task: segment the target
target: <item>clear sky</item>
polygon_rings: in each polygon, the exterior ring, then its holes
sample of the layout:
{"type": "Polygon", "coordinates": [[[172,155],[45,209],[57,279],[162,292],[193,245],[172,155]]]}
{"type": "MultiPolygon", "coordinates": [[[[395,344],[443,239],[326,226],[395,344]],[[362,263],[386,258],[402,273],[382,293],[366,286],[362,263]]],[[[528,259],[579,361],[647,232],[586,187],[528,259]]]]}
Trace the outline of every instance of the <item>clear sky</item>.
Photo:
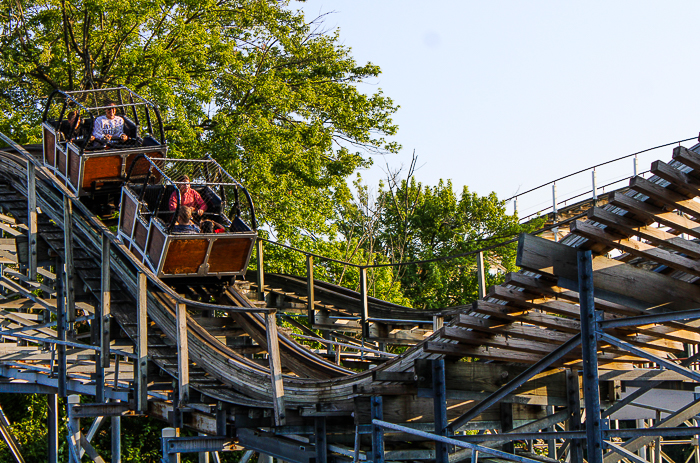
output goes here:
{"type": "MultiPolygon", "coordinates": [[[[417,179],[432,186],[441,179],[451,179],[458,189],[465,185],[482,195],[495,191],[502,199],[579,169],[646,148],[696,135],[700,129],[700,111],[697,104],[700,86],[700,35],[695,24],[700,16],[700,1],[568,1],[440,0],[431,2],[408,0],[310,0],[304,3],[291,2],[292,9],[302,7],[308,19],[330,11],[324,22],[329,29],[340,28],[340,38],[360,64],[369,61],[380,66],[383,74],[362,91],[381,89],[401,107],[394,117],[400,128],[396,139],[403,147],[400,154],[374,158],[375,166],[362,174],[373,186],[387,163],[393,168],[408,164],[414,149],[418,157],[417,179]]],[[[671,147],[639,159],[641,170],[647,170],[654,159],[670,160],[671,147]]],[[[632,161],[616,168],[620,175],[631,175],[632,161]]],[[[618,173],[599,173],[599,184],[618,173]]],[[[589,185],[590,176],[581,181],[589,185]]]]}

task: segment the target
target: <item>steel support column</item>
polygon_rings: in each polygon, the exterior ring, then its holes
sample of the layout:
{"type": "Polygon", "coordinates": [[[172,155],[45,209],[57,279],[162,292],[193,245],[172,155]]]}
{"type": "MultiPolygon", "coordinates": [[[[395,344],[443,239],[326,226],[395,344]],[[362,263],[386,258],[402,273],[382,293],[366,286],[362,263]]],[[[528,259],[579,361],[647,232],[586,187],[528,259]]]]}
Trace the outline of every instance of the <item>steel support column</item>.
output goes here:
{"type": "MultiPolygon", "coordinates": [[[[59,341],[66,341],[66,310],[64,284],[64,270],[63,263],[57,259],[56,262],[56,283],[57,305],[56,316],[57,314],[57,323],[56,327],[57,333],[57,337],[59,341]]],[[[58,382],[58,395],[64,399],[67,395],[67,369],[66,346],[62,344],[56,344],[54,349],[56,353],[57,369],[56,373],[58,382]]]]}
{"type": "Polygon", "coordinates": [[[316,463],[327,463],[328,460],[327,455],[327,447],[326,418],[322,416],[315,418],[315,437],[316,459],[316,463]]]}
{"type": "MultiPolygon", "coordinates": [[[[578,431],[582,430],[579,376],[577,371],[570,370],[566,370],[567,398],[569,415],[568,424],[568,431],[578,431]]],[[[571,438],[569,444],[569,461],[577,463],[583,461],[582,443],[581,439],[571,438]]]]}
{"type": "Polygon", "coordinates": [[[121,416],[112,416],[111,419],[111,441],[112,463],[121,463],[121,416]]]}
{"type": "Polygon", "coordinates": [[[63,199],[64,207],[64,246],[65,278],[66,310],[66,321],[72,324],[75,320],[75,294],[74,290],[75,278],[75,273],[73,255],[73,226],[72,222],[73,210],[73,204],[70,198],[64,195],[63,199]]]}
{"type": "Polygon", "coordinates": [[[579,296],[580,309],[583,367],[583,383],[586,412],[587,458],[588,463],[603,463],[603,438],[601,417],[597,349],[598,325],[602,318],[600,313],[595,309],[594,302],[593,272],[592,267],[592,254],[590,250],[581,250],[577,252],[578,270],[579,296]]]}
{"type": "MultiPolygon", "coordinates": [[[[372,423],[372,459],[373,463],[384,463],[384,432],[382,427],[372,423]]],[[[381,396],[372,396],[371,401],[371,414],[372,420],[383,420],[383,404],[381,396]]]]}
{"type": "Polygon", "coordinates": [[[48,439],[48,459],[48,463],[58,463],[58,441],[59,437],[58,426],[58,395],[54,394],[47,394],[47,425],[48,431],[47,435],[48,439]]]}
{"type": "MultiPolygon", "coordinates": [[[[443,436],[447,436],[447,427],[448,423],[447,418],[446,390],[445,373],[445,363],[443,359],[432,360],[432,378],[434,410],[434,431],[436,435],[443,436]]],[[[436,463],[448,463],[448,448],[447,444],[440,442],[435,442],[436,463]]],[[[376,417],[376,419],[384,419],[382,418],[376,417]]]]}

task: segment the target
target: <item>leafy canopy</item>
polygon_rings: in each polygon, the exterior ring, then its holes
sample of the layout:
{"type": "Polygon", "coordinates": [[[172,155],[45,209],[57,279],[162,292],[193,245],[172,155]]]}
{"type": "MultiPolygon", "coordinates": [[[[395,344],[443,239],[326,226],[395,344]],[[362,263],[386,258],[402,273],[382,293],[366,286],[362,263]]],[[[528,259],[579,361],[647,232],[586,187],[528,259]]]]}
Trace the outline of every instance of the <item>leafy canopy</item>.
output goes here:
{"type": "Polygon", "coordinates": [[[3,0],[0,15],[0,130],[23,142],[37,141],[42,99],[54,88],[69,90],[103,88],[125,85],[160,105],[169,129],[168,136],[174,154],[193,157],[208,151],[248,187],[258,207],[260,219],[282,239],[292,238],[301,229],[313,234],[327,233],[334,202],[349,195],[345,179],[359,167],[371,164],[367,152],[396,152],[399,146],[384,139],[397,131],[391,117],[397,108],[379,89],[373,96],[360,93],[354,84],[379,75],[381,69],[372,64],[358,65],[351,57],[349,49],[339,44],[337,33],[323,32],[320,20],[308,23],[300,12],[292,11],[286,1],[262,0],[131,0],[125,3],[105,0],[30,0],[26,1],[3,0]]]}

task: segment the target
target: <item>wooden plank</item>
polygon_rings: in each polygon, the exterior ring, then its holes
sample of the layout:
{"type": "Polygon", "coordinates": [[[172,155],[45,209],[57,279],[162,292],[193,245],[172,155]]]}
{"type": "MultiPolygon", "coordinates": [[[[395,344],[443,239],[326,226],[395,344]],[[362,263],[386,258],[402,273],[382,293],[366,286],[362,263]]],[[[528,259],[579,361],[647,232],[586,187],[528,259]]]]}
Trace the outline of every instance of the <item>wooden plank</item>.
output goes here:
{"type": "Polygon", "coordinates": [[[176,325],[178,361],[178,408],[183,407],[189,403],[189,360],[188,337],[186,305],[184,303],[176,302],[176,325]]]}
{"type": "Polygon", "coordinates": [[[276,315],[276,311],[270,311],[265,314],[266,333],[272,395],[275,419],[275,426],[283,426],[286,422],[286,417],[284,395],[284,389],[281,362],[280,355],[279,340],[277,332],[276,315]]]}
{"type": "MultiPolygon", "coordinates": [[[[494,348],[471,346],[460,344],[449,344],[444,342],[428,341],[423,346],[424,352],[443,355],[450,357],[465,358],[474,358],[482,360],[497,360],[507,362],[530,364],[539,362],[544,356],[494,348]]],[[[609,354],[599,355],[599,363],[605,363],[607,368],[622,369],[633,369],[632,362],[639,363],[649,362],[636,357],[626,356],[616,356],[609,354]]],[[[579,358],[574,360],[564,360],[561,365],[581,367],[582,362],[579,358]]]]}
{"type": "Polygon", "coordinates": [[[136,409],[142,413],[146,413],[148,409],[147,373],[148,351],[148,331],[147,314],[148,306],[147,279],[146,274],[142,272],[138,272],[137,279],[137,341],[136,346],[137,358],[134,364],[134,375],[136,386],[136,409]]]}
{"type": "Polygon", "coordinates": [[[558,346],[553,344],[529,340],[525,340],[494,334],[486,336],[482,334],[459,327],[453,326],[447,326],[442,328],[442,336],[447,339],[458,341],[460,344],[464,344],[497,348],[505,350],[511,350],[515,352],[521,352],[546,355],[554,350],[558,346]]]}
{"type": "Polygon", "coordinates": [[[571,338],[570,334],[553,330],[542,329],[537,327],[519,324],[507,323],[497,320],[471,316],[466,314],[459,314],[452,322],[460,327],[469,328],[475,331],[490,334],[498,334],[505,335],[510,337],[547,343],[562,344],[571,338]]]}
{"type": "Polygon", "coordinates": [[[678,146],[673,149],[672,158],[690,167],[696,171],[700,171],[700,155],[682,146],[678,146]]]}
{"type": "MultiPolygon", "coordinates": [[[[509,381],[525,371],[527,367],[510,364],[501,364],[474,362],[449,362],[445,363],[445,375],[446,389],[451,390],[481,392],[494,392],[509,381]]],[[[554,368],[534,376],[514,391],[514,395],[524,395],[547,396],[561,398],[566,398],[566,373],[564,369],[554,368]]],[[[432,373],[429,367],[430,360],[418,359],[415,364],[415,370],[418,377],[418,388],[431,388],[432,373]]]]}
{"type": "Polygon", "coordinates": [[[653,162],[650,169],[653,174],[671,183],[671,186],[679,193],[692,198],[700,194],[700,179],[691,176],[661,161],[658,160],[653,162]]]}
{"type": "Polygon", "coordinates": [[[74,288],[75,282],[75,271],[73,251],[73,225],[72,221],[73,215],[72,200],[64,194],[63,199],[64,212],[63,216],[64,222],[63,226],[64,236],[64,243],[65,283],[65,291],[66,303],[65,307],[66,313],[65,315],[67,324],[75,321],[75,292],[74,288]]]}
{"type": "Polygon", "coordinates": [[[575,334],[580,332],[580,324],[578,321],[546,314],[534,312],[530,312],[530,309],[524,309],[516,307],[496,304],[491,302],[483,301],[475,301],[473,307],[475,312],[490,316],[499,319],[515,322],[527,323],[549,329],[557,330],[569,333],[575,334]]]}
{"type": "Polygon", "coordinates": [[[613,229],[617,232],[630,236],[638,236],[655,244],[663,246],[684,253],[693,258],[700,258],[700,243],[694,242],[677,236],[657,227],[647,226],[636,221],[610,212],[597,207],[589,210],[588,215],[589,219],[605,225],[613,229]]]}
{"type": "Polygon", "coordinates": [[[668,206],[672,207],[688,214],[694,217],[700,217],[700,203],[683,195],[679,194],[641,177],[634,177],[630,182],[630,188],[668,206]]]}
{"type": "MultiPolygon", "coordinates": [[[[622,295],[624,300],[640,301],[659,310],[690,310],[696,308],[700,302],[700,287],[657,273],[648,271],[602,256],[596,256],[593,260],[593,277],[598,296],[603,299],[611,300],[614,295],[622,295]]],[[[573,283],[577,280],[576,249],[540,238],[525,234],[520,237],[518,251],[517,266],[537,272],[566,279],[573,283]]]]}
{"type": "MultiPolygon", "coordinates": [[[[505,283],[528,289],[532,293],[539,294],[544,296],[558,298],[574,302],[578,301],[578,293],[557,286],[553,283],[519,273],[511,273],[506,275],[505,283]]],[[[641,332],[679,342],[700,342],[700,327],[691,325],[694,323],[671,322],[664,325],[655,325],[651,327],[643,326],[637,327],[641,332]]],[[[627,307],[597,298],[595,303],[596,308],[607,313],[615,313],[628,316],[633,316],[647,314],[644,310],[627,307]]]]}
{"type": "Polygon", "coordinates": [[[641,241],[625,239],[621,239],[618,235],[613,235],[600,228],[584,222],[578,221],[574,221],[571,225],[571,232],[577,235],[582,236],[590,240],[604,244],[642,258],[665,265],[672,268],[700,277],[700,262],[656,247],[655,246],[641,241]]]}
{"type": "Polygon", "coordinates": [[[630,212],[635,218],[639,218],[653,222],[657,222],[680,232],[686,233],[700,239],[700,223],[687,218],[675,212],[667,212],[660,208],[632,198],[626,195],[613,192],[610,197],[609,203],[614,205],[630,212]]]}
{"type": "Polygon", "coordinates": [[[99,324],[100,330],[101,361],[104,368],[109,367],[110,362],[109,349],[111,335],[110,330],[111,308],[111,267],[110,263],[111,259],[110,247],[110,242],[106,234],[102,234],[101,272],[100,310],[99,312],[100,316],[99,324]]]}
{"type": "Polygon", "coordinates": [[[38,222],[37,205],[36,184],[35,165],[31,162],[27,162],[27,200],[28,222],[28,275],[30,280],[37,281],[37,236],[38,222]]]}

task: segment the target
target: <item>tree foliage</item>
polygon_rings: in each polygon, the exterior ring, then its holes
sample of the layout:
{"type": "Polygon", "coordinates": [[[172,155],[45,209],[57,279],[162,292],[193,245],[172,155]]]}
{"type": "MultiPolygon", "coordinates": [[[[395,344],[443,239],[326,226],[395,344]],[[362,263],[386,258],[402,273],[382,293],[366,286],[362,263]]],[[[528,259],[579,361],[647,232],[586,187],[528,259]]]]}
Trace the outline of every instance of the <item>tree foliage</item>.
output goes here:
{"type": "Polygon", "coordinates": [[[504,273],[515,270],[516,243],[505,244],[520,233],[534,230],[541,224],[536,221],[525,225],[519,224],[517,217],[506,214],[503,200],[499,201],[494,192],[484,197],[472,192],[465,186],[459,195],[454,190],[451,181],[441,181],[434,188],[418,182],[414,176],[415,156],[406,177],[400,180],[400,172],[391,173],[373,198],[366,186],[356,183],[358,193],[355,200],[341,204],[343,221],[338,224],[340,233],[347,241],[355,243],[356,252],[373,255],[376,263],[402,264],[393,266],[391,283],[383,286],[399,289],[402,299],[415,308],[441,308],[470,303],[478,298],[478,286],[476,272],[476,251],[484,249],[487,286],[502,282],[504,273]]]}
{"type": "Polygon", "coordinates": [[[345,179],[359,167],[371,164],[367,152],[394,152],[398,147],[384,139],[397,131],[390,117],[397,107],[379,91],[369,96],[358,91],[354,84],[379,75],[380,69],[372,64],[358,65],[351,57],[349,49],[339,44],[338,35],[323,30],[321,20],[308,22],[284,1],[264,0],[133,1],[121,2],[102,0],[31,0],[27,1],[1,0],[0,54],[0,130],[9,132],[19,141],[37,140],[42,98],[55,88],[68,90],[102,88],[125,85],[159,104],[165,117],[173,153],[193,157],[209,151],[249,188],[257,205],[261,221],[284,240],[294,236],[300,228],[310,233],[326,233],[334,202],[348,195],[345,179]]]}

